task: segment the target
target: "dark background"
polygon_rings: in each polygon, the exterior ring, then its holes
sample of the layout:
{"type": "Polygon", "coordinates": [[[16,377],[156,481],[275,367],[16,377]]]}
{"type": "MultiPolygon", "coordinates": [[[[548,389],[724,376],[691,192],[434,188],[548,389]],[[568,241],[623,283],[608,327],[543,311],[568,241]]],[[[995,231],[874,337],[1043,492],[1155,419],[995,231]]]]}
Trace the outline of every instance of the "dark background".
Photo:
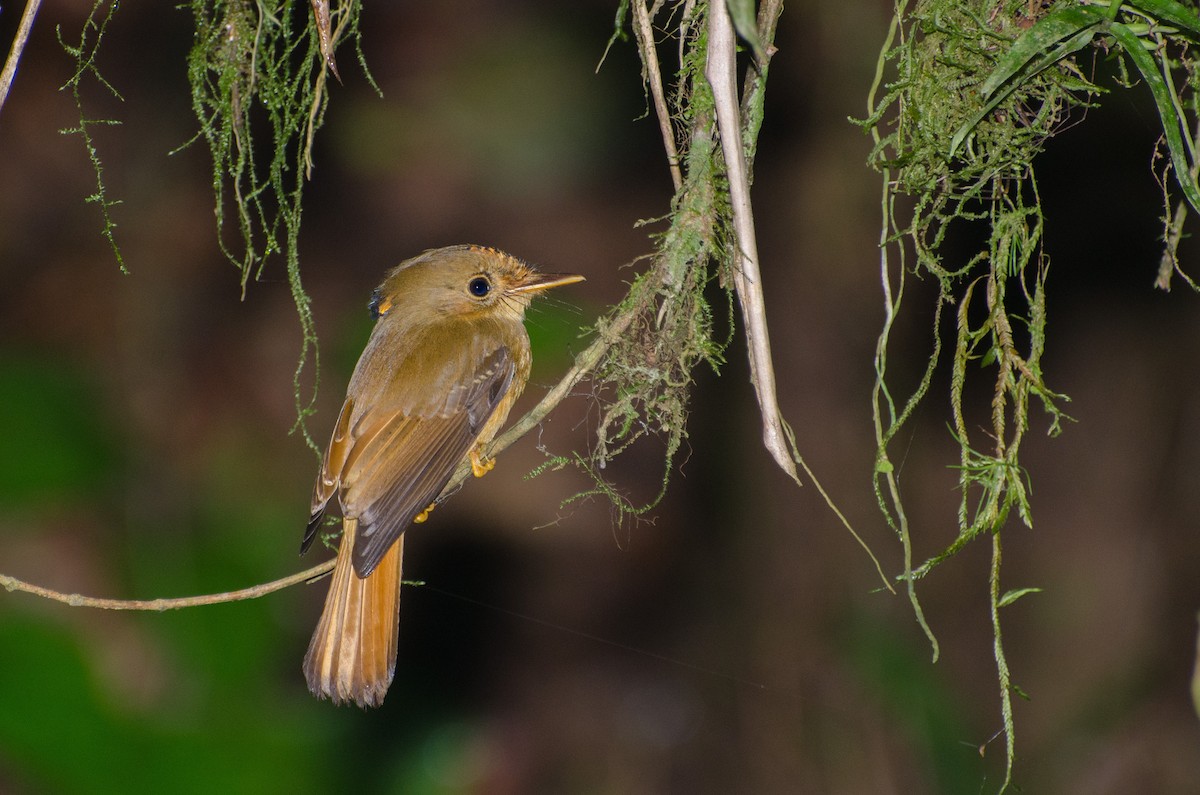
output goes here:
{"type": "MultiPolygon", "coordinates": [[[[570,471],[523,479],[550,452],[584,449],[594,408],[582,394],[503,455],[491,476],[470,484],[408,538],[406,576],[429,584],[405,589],[398,674],[383,708],[366,714],[311,699],[299,670],[325,586],[297,587],[259,600],[162,614],[80,610],[19,594],[0,595],[0,792],[307,792],[311,791],[637,793],[679,792],[972,793],[998,787],[1003,751],[1000,716],[987,601],[988,541],[979,540],[920,584],[928,617],[943,646],[937,665],[905,599],[882,593],[871,563],[811,487],[795,488],[764,453],[740,337],[720,377],[698,370],[689,435],[664,503],[643,521],[615,524],[605,503],[561,504],[589,483],[570,471]]],[[[88,2],[46,0],[0,125],[0,571],[67,592],[144,599],[228,590],[283,576],[322,558],[296,558],[317,461],[291,428],[299,327],[278,258],[240,301],[238,275],[216,248],[208,151],[201,145],[167,156],[196,133],[183,57],[191,45],[190,15],[167,4],[128,4],[119,10],[97,62],[124,102],[85,82],[85,112],[123,124],[94,130],[129,276],[121,275],[105,241],[83,142],[56,132],[79,121],[65,84],[74,65],[54,36],[77,42],[88,2]]],[[[1149,166],[1158,119],[1142,88],[1115,91],[1051,143],[1039,164],[1050,260],[1047,380],[1075,419],[1055,441],[1036,412],[1023,457],[1033,483],[1034,530],[1012,521],[1005,535],[1004,587],[1043,587],[1003,612],[1013,679],[1031,698],[1017,701],[1018,783],[1029,793],[1193,792],[1200,777],[1200,726],[1187,698],[1200,603],[1197,482],[1200,471],[1200,307],[1192,291],[1156,292],[1160,197],[1149,166]]],[[[595,74],[612,26],[612,3],[368,3],[363,48],[385,98],[376,98],[346,50],[307,194],[300,254],[322,344],[320,411],[310,426],[323,442],[369,326],[364,302],[386,268],[426,248],[468,241],[497,246],[545,268],[588,276],[530,314],[537,366],[522,406],[532,405],[586,342],[574,333],[620,296],[651,241],[634,222],[666,213],[671,189],[655,121],[646,116],[633,44],[618,42],[595,74]]],[[[807,461],[891,574],[901,571],[900,547],[879,514],[872,490],[871,359],[883,312],[878,277],[878,176],[864,165],[870,140],[845,119],[862,115],[890,3],[790,4],[781,20],[754,191],[781,403],[807,461]]],[[[956,458],[943,373],[896,450],[920,561],[955,537],[956,458]]],[[[890,362],[899,385],[912,384],[928,355],[932,284],[913,282],[890,362]]],[[[612,477],[635,497],[653,495],[661,475],[660,449],[650,442],[614,467],[612,477]]],[[[0,41],[9,42],[21,4],[0,10],[0,41]]],[[[1183,265],[1200,274],[1194,245],[1185,245],[1183,265]]]]}

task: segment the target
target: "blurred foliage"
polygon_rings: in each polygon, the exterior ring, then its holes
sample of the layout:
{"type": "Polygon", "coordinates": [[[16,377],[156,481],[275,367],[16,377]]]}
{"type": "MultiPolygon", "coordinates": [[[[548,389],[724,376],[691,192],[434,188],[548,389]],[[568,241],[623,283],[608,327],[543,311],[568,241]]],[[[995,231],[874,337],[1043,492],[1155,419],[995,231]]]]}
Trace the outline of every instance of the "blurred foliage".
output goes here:
{"type": "Polygon", "coordinates": [[[968,721],[945,679],[928,666],[919,650],[896,633],[894,628],[883,625],[868,614],[856,614],[845,621],[839,637],[848,664],[854,668],[865,684],[886,708],[889,715],[912,741],[915,753],[924,757],[925,767],[931,771],[937,793],[964,793],[978,790],[986,774],[986,757],[977,749],[962,742],[963,737],[969,736],[968,721]]]}
{"type": "MultiPolygon", "coordinates": [[[[301,792],[322,776],[312,753],[330,730],[317,711],[283,719],[279,712],[290,698],[272,687],[281,655],[268,604],[261,602],[214,610],[128,616],[104,613],[94,615],[47,613],[19,597],[0,617],[0,689],[5,695],[0,717],[0,780],[16,791],[93,792],[212,792],[301,792]],[[261,700],[246,700],[246,685],[251,684],[261,700]]],[[[115,479],[122,477],[115,430],[104,423],[101,393],[83,368],[53,357],[36,359],[0,356],[0,424],[6,443],[0,466],[0,508],[10,515],[35,517],[38,505],[104,514],[115,479]]],[[[132,528],[140,542],[105,553],[129,567],[129,578],[166,593],[191,587],[215,589],[244,573],[251,577],[278,556],[269,529],[290,522],[289,510],[279,501],[264,502],[227,483],[215,481],[203,497],[212,514],[199,519],[194,538],[204,543],[184,556],[178,532],[132,528]],[[145,555],[145,541],[174,538],[173,553],[145,555]],[[242,559],[250,548],[257,559],[253,566],[242,559]],[[192,573],[183,576],[184,561],[192,563],[192,573]],[[248,548],[246,538],[260,541],[248,548]]],[[[214,474],[238,473],[218,458],[214,474]]],[[[70,567],[70,550],[59,552],[70,567]]]]}
{"type": "MultiPolygon", "coordinates": [[[[240,624],[255,623],[252,609],[224,612],[207,620],[195,610],[186,618],[179,614],[180,627],[188,636],[222,642],[226,669],[204,667],[219,680],[192,682],[193,687],[208,684],[213,692],[201,702],[172,704],[170,710],[147,713],[126,701],[114,701],[110,690],[98,680],[96,648],[82,648],[41,616],[13,618],[0,622],[0,642],[7,650],[0,672],[0,687],[6,695],[0,727],[4,774],[15,776],[18,792],[22,781],[39,782],[34,790],[68,793],[124,792],[135,793],[162,792],[164,786],[175,792],[305,792],[323,777],[313,753],[329,730],[316,712],[306,717],[279,714],[277,700],[248,701],[244,696],[245,676],[232,662],[254,662],[261,672],[262,657],[257,650],[223,642],[240,624]],[[54,693],[41,689],[54,682],[54,693]]],[[[197,668],[183,664],[179,671],[197,675],[197,668]]],[[[172,650],[181,657],[184,649],[172,650]]]]}
{"type": "Polygon", "coordinates": [[[0,353],[0,425],[4,438],[4,455],[0,457],[0,505],[12,509],[31,508],[49,501],[64,505],[96,495],[111,486],[117,457],[113,433],[103,426],[93,410],[98,401],[98,387],[76,371],[47,358],[33,358],[27,353],[0,353]]]}

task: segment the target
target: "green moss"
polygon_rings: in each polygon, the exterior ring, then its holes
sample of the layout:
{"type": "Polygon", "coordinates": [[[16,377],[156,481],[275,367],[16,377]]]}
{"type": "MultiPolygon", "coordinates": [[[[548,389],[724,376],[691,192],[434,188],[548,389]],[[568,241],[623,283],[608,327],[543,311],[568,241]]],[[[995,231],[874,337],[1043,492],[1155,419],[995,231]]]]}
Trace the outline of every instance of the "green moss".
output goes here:
{"type": "MultiPolygon", "coordinates": [[[[1046,279],[1049,262],[1041,248],[1043,219],[1033,163],[1047,139],[1060,130],[1072,110],[1094,103],[1103,93],[1074,61],[1075,54],[1099,40],[1126,57],[1154,95],[1178,185],[1191,205],[1200,201],[1188,113],[1195,119],[1195,60],[1189,55],[1200,25],[1194,10],[1156,0],[1104,6],[1065,2],[1039,4],[977,0],[920,0],[912,5],[900,2],[881,56],[864,126],[876,141],[869,160],[883,175],[881,243],[886,320],[877,348],[874,398],[877,451],[875,482],[879,506],[905,548],[905,580],[916,616],[938,656],[937,640],[924,618],[913,583],[981,535],[992,537],[991,614],[1007,754],[1004,789],[1010,784],[1015,745],[1009,669],[1001,640],[1000,536],[1014,510],[1024,524],[1032,527],[1031,477],[1020,464],[1019,451],[1030,422],[1030,403],[1039,404],[1048,416],[1047,433],[1056,436],[1067,416],[1060,407],[1068,398],[1047,388],[1040,360],[1047,344],[1046,279]],[[919,566],[912,566],[912,544],[890,445],[926,395],[944,347],[942,323],[947,309],[954,308],[950,393],[953,437],[960,447],[958,533],[951,545],[919,566]],[[912,274],[935,278],[940,293],[933,312],[933,339],[929,359],[916,388],[900,408],[888,384],[888,349],[891,330],[903,303],[906,278],[912,274]],[[964,398],[969,383],[986,377],[991,397],[984,421],[973,415],[964,398]],[[952,229],[984,234],[978,247],[949,259],[944,245],[952,229]],[[1184,94],[1177,93],[1173,71],[1185,72],[1184,94]]],[[[1159,284],[1168,283],[1186,204],[1181,200],[1172,211],[1164,172],[1166,251],[1159,284]]]]}
{"type": "Polygon", "coordinates": [[[732,260],[729,244],[731,219],[725,174],[715,130],[712,95],[703,71],[707,55],[703,6],[685,29],[682,64],[670,96],[684,181],[675,196],[666,229],[655,236],[656,248],[648,268],[635,277],[625,298],[597,325],[600,333],[618,318],[632,318],[593,370],[593,394],[600,408],[594,444],[588,455],[575,455],[571,460],[594,479],[596,486],[567,501],[599,496],[612,502],[620,518],[641,515],[655,507],[664,495],[676,455],[687,436],[688,404],[694,369],[702,363],[718,370],[730,338],[718,339],[714,333],[714,310],[708,297],[713,281],[719,281],[728,314],[732,314],[732,281],[722,277],[732,260]],[[635,504],[604,476],[609,463],[645,437],[659,438],[664,448],[663,477],[657,494],[644,504],[635,504]]]}
{"type": "Polygon", "coordinates": [[[122,202],[109,196],[103,175],[104,169],[90,128],[98,125],[119,126],[120,121],[113,119],[89,119],[84,109],[80,90],[82,81],[89,76],[118,99],[123,99],[115,87],[102,76],[96,64],[96,59],[104,34],[118,7],[118,2],[107,3],[103,0],[96,0],[81,31],[77,45],[68,44],[63,38],[61,28],[55,28],[60,45],[75,61],[75,72],[62,88],[69,89],[79,115],[79,122],[77,126],[60,130],[61,134],[78,135],[82,140],[96,179],[96,191],[84,200],[99,207],[103,223],[101,233],[109,245],[121,271],[129,274],[115,236],[116,223],[111,211],[122,202]]]}
{"type": "Polygon", "coordinates": [[[187,60],[194,109],[200,124],[198,136],[204,138],[212,154],[215,209],[221,250],[239,270],[244,294],[250,279],[260,277],[266,258],[277,253],[284,257],[289,285],[300,322],[303,343],[294,376],[297,426],[317,455],[320,451],[307,432],[305,420],[313,412],[319,375],[319,352],[310,300],[302,285],[298,250],[303,193],[311,163],[313,139],[323,123],[328,101],[329,60],[341,42],[358,41],[361,1],[339,3],[330,10],[329,53],[322,52],[322,36],[309,2],[281,0],[269,4],[247,0],[196,0],[190,5],[196,26],[195,42],[187,60]],[[235,215],[239,242],[232,244],[223,236],[229,210],[235,215]],[[312,362],[311,385],[305,385],[305,371],[312,362]],[[267,130],[267,144],[258,141],[262,130],[267,130]]]}

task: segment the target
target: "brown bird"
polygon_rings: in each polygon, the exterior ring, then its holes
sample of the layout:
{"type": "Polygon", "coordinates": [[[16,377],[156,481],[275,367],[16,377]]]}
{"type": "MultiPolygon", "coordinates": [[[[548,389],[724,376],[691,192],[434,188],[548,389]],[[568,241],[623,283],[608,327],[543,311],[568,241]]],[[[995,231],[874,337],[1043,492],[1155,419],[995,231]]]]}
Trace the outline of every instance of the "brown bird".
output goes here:
{"type": "Polygon", "coordinates": [[[529,340],[523,324],[524,313],[535,293],[582,280],[577,274],[544,274],[497,250],[475,246],[456,246],[427,251],[390,271],[368,305],[377,322],[354,371],[313,491],[311,516],[300,551],[305,551],[314,539],[327,503],[336,493],[343,518],[342,538],[325,606],[303,663],[307,682],[314,695],[341,703],[352,701],[363,707],[380,705],[393,678],[397,648],[401,562],[404,530],[413,522],[422,522],[460,463],[469,457],[475,476],[483,476],[495,462],[483,458],[484,448],[494,437],[526,383],[531,365],[529,340]]]}

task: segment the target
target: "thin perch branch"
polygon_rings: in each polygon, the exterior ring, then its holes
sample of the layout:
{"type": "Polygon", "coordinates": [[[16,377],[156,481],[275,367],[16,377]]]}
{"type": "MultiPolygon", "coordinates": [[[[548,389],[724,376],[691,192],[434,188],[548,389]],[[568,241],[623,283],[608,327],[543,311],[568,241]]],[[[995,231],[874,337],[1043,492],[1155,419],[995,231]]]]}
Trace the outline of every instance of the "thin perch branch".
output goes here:
{"type": "Polygon", "coordinates": [[[0,74],[0,110],[4,106],[12,84],[15,78],[17,67],[30,35],[35,17],[40,6],[42,0],[27,0],[26,5],[11,47],[9,55],[0,74]]]}
{"type": "MultiPolygon", "coordinates": [[[[0,586],[10,592],[21,592],[60,602],[71,606],[113,610],[162,611],[253,599],[298,584],[319,578],[333,569],[335,561],[331,559],[304,571],[273,581],[234,591],[185,597],[142,600],[101,598],[60,592],[0,573],[0,586]]],[[[631,311],[616,316],[592,344],[578,356],[574,365],[534,408],[492,443],[489,454],[494,455],[505,449],[539,423],[588,375],[614,342],[620,338],[636,315],[631,311]]],[[[468,464],[460,467],[442,494],[446,494],[457,488],[471,470],[468,464]]]]}
{"type": "Polygon", "coordinates": [[[238,590],[219,593],[184,597],[141,600],[111,599],[64,593],[26,582],[11,576],[0,574],[0,586],[11,592],[23,592],[60,602],[71,606],[115,610],[144,611],[162,611],[253,599],[303,582],[307,582],[320,577],[333,569],[336,560],[332,559],[304,571],[273,581],[238,590]]]}
{"type": "Polygon", "coordinates": [[[709,6],[708,55],[705,74],[713,92],[719,135],[728,177],[736,245],[733,270],[734,280],[745,328],[752,380],[763,417],[763,443],[778,465],[798,483],[799,479],[794,458],[789,448],[777,397],[766,319],[748,174],[742,137],[736,79],[736,58],[734,29],[725,4],[717,1],[709,6]]]}

